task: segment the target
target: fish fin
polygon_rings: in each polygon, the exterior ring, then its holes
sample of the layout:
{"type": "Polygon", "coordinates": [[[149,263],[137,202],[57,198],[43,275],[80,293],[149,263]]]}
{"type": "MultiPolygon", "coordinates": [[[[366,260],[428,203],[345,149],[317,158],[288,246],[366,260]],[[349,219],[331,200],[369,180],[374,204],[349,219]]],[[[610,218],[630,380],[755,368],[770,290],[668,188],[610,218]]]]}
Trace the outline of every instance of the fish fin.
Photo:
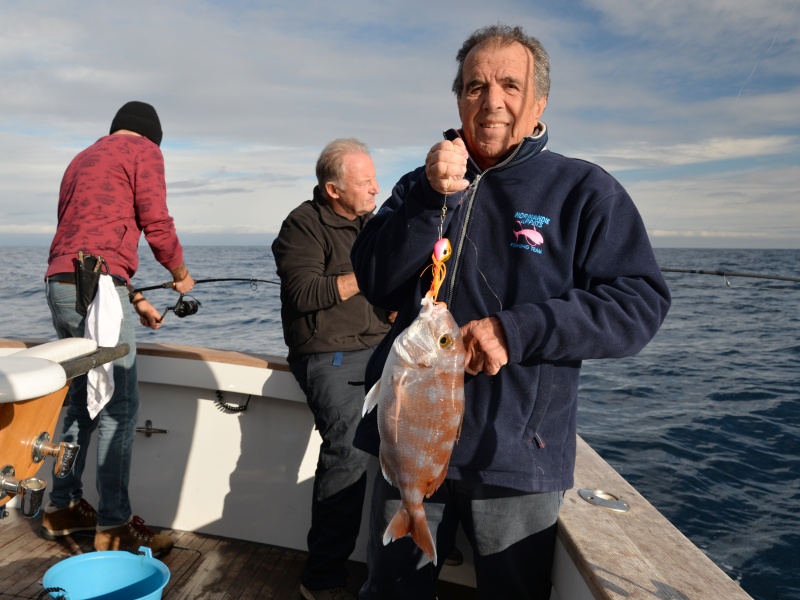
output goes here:
{"type": "Polygon", "coordinates": [[[441,470],[440,474],[436,477],[429,481],[427,488],[425,492],[425,497],[428,498],[439,488],[444,480],[447,473],[447,464],[441,470]]]}
{"type": "Polygon", "coordinates": [[[393,479],[382,458],[379,458],[382,473],[384,478],[388,483],[394,487],[398,487],[393,480],[393,479]]]}
{"type": "Polygon", "coordinates": [[[437,554],[435,544],[428,526],[426,517],[421,504],[418,509],[411,516],[411,534],[412,538],[420,549],[429,557],[434,566],[437,564],[437,554]]]}
{"type": "Polygon", "coordinates": [[[411,515],[402,505],[398,510],[387,527],[382,540],[384,545],[396,540],[410,533],[412,538],[419,548],[426,554],[433,564],[437,565],[437,554],[434,541],[429,529],[423,507],[419,505],[411,515]]]}
{"type": "Polygon", "coordinates": [[[377,406],[378,402],[380,385],[380,380],[373,385],[373,386],[366,395],[364,403],[362,410],[362,417],[369,413],[377,406]]]}
{"type": "Polygon", "coordinates": [[[392,378],[395,394],[395,417],[394,424],[395,432],[394,441],[396,445],[398,442],[398,438],[400,414],[405,394],[405,387],[409,379],[406,373],[404,372],[392,378]]]}
{"type": "Polygon", "coordinates": [[[390,522],[386,529],[382,539],[383,545],[387,545],[391,542],[401,538],[410,532],[411,518],[407,510],[401,505],[390,522]]]}

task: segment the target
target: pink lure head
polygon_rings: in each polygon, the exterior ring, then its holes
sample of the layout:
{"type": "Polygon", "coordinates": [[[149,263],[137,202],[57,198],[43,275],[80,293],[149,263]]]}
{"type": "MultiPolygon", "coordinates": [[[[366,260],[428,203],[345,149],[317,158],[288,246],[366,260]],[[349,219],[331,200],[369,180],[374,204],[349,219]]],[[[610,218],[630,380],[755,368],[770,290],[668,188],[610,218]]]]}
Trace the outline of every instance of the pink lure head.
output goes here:
{"type": "Polygon", "coordinates": [[[433,253],[433,260],[440,263],[448,260],[452,252],[451,244],[447,238],[441,238],[434,244],[433,253]]]}

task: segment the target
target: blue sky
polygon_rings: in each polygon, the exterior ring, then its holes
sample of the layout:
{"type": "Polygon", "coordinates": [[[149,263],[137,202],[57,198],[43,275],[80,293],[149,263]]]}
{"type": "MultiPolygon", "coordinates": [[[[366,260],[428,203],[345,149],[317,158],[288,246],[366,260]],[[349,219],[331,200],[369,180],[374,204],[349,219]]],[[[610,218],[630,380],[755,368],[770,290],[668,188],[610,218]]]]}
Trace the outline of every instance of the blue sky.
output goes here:
{"type": "Polygon", "coordinates": [[[128,99],[152,102],[162,119],[169,206],[183,243],[267,243],[289,211],[312,194],[315,160],[324,144],[337,137],[358,137],[369,145],[378,171],[382,202],[401,175],[420,164],[443,130],[460,124],[451,90],[457,47],[475,28],[498,22],[519,25],[542,41],[552,57],[552,91],[543,118],[550,131],[550,150],[598,163],[620,180],[634,198],[656,247],[800,248],[800,0],[584,0],[519,0],[421,2],[180,0],[106,1],[2,0],[3,30],[0,47],[0,244],[48,244],[55,229],[57,194],[61,175],[73,155],[107,132],[114,113],[128,99]]]}

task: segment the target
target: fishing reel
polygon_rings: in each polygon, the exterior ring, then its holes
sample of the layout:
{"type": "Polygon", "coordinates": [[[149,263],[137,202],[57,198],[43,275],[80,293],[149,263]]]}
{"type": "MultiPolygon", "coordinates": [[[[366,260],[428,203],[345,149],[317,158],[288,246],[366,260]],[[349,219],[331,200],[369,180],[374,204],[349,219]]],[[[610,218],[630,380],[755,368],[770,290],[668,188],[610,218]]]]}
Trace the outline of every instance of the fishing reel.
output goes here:
{"type": "Polygon", "coordinates": [[[174,306],[167,307],[161,317],[162,322],[170,310],[179,318],[183,318],[197,313],[201,305],[201,304],[198,300],[191,298],[193,299],[184,300],[184,294],[181,294],[178,300],[174,306]]]}

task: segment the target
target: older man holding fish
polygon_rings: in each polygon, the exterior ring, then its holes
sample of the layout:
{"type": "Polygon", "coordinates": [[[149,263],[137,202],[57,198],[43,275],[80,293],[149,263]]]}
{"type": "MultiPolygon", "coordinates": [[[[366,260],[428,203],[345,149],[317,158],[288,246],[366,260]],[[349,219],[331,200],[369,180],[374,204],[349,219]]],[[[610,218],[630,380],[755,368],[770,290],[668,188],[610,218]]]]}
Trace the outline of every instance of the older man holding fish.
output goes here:
{"type": "Polygon", "coordinates": [[[548,131],[541,119],[549,93],[549,57],[540,43],[517,27],[495,25],[473,32],[457,53],[458,70],[453,86],[462,125],[430,149],[423,166],[401,178],[376,216],[363,229],[350,253],[359,287],[371,303],[400,311],[392,329],[373,355],[366,371],[367,410],[356,435],[355,445],[380,457],[384,477],[376,477],[371,504],[368,578],[358,595],[362,600],[432,598],[439,573],[460,522],[472,547],[480,599],[548,598],[557,519],[565,490],[572,488],[576,446],[577,389],[582,360],[629,356],[641,350],[657,332],[670,307],[670,298],[636,206],[620,184],[598,166],[548,151],[548,131]],[[443,306],[459,328],[450,334],[464,361],[462,382],[441,367],[448,338],[431,327],[426,352],[413,351],[408,338],[420,339],[420,319],[429,319],[430,305],[443,306]],[[461,419],[456,430],[432,424],[426,415],[441,404],[455,404],[463,393],[461,413],[445,412],[443,420],[461,419]],[[424,392],[410,384],[424,372],[432,383],[441,379],[456,382],[443,392],[424,392]],[[442,240],[449,240],[453,252],[441,252],[442,240]],[[425,465],[436,461],[445,463],[433,470],[425,465]],[[423,396],[440,395],[425,405],[423,396]]]}

